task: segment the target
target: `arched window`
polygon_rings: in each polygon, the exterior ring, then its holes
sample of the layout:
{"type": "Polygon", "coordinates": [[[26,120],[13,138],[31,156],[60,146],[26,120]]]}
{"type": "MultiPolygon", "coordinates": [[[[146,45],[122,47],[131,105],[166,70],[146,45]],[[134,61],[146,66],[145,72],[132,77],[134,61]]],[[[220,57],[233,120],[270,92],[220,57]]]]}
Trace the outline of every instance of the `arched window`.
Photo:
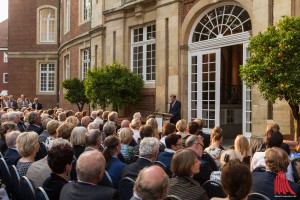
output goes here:
{"type": "Polygon", "coordinates": [[[225,5],[216,8],[210,11],[201,18],[195,28],[193,33],[192,42],[197,42],[205,40],[217,38],[221,38],[225,36],[239,33],[251,30],[251,22],[250,17],[247,11],[241,7],[236,5],[225,5]]]}
{"type": "Polygon", "coordinates": [[[55,24],[55,10],[50,8],[44,8],[46,9],[41,9],[39,14],[40,16],[40,42],[55,42],[55,33],[56,29],[55,24]]]}

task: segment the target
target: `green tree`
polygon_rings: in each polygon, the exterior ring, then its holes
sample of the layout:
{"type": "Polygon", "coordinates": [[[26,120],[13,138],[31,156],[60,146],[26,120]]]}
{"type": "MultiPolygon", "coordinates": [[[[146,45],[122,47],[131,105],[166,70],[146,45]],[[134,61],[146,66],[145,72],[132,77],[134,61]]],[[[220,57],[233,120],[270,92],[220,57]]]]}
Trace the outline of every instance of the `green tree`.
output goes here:
{"type": "Polygon", "coordinates": [[[113,108],[117,110],[126,104],[135,104],[139,100],[140,96],[140,92],[142,91],[144,84],[142,77],[139,75],[130,71],[128,67],[115,63],[115,64],[103,66],[104,67],[96,67],[92,69],[87,72],[87,77],[85,83],[85,93],[88,98],[94,103],[98,104],[105,107],[110,104],[113,104],[113,108]]]}
{"type": "Polygon", "coordinates": [[[277,99],[282,100],[286,100],[291,109],[294,118],[295,140],[297,140],[300,135],[300,116],[299,112],[300,94],[300,17],[295,18],[285,16],[274,26],[269,26],[266,32],[258,34],[250,39],[249,49],[251,54],[245,65],[240,68],[242,80],[246,83],[247,86],[252,86],[256,85],[263,98],[274,103],[277,99]]]}
{"type": "Polygon", "coordinates": [[[85,94],[84,81],[75,78],[72,79],[64,80],[62,83],[63,88],[67,91],[64,94],[64,98],[70,102],[72,104],[76,104],[80,112],[81,112],[84,106],[84,105],[89,103],[89,99],[87,98],[85,94]]]}

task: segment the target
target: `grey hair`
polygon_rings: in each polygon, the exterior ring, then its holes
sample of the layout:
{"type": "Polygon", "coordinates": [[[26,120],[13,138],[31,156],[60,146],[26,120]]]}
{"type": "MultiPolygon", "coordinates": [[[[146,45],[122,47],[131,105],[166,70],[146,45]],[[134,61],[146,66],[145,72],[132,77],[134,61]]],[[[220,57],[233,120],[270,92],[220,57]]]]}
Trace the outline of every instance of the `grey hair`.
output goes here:
{"type": "Polygon", "coordinates": [[[5,121],[3,120],[8,119],[9,115],[6,113],[4,113],[1,117],[1,121],[5,121]]]}
{"type": "Polygon", "coordinates": [[[110,112],[108,116],[108,120],[114,122],[112,121],[116,121],[114,120],[118,117],[118,113],[114,111],[113,111],[111,112],[110,112]]]}
{"type": "Polygon", "coordinates": [[[9,148],[13,148],[16,147],[16,143],[17,137],[22,133],[19,131],[13,131],[8,133],[5,135],[5,137],[6,143],[9,148]]]}
{"type": "Polygon", "coordinates": [[[35,112],[30,112],[28,115],[28,120],[29,124],[33,124],[35,122],[35,118],[36,120],[39,116],[39,113],[35,112]]]}
{"type": "Polygon", "coordinates": [[[112,134],[116,132],[116,127],[114,123],[115,122],[108,122],[106,123],[105,124],[103,128],[104,134],[105,132],[106,137],[110,135],[114,135],[112,134]]]}
{"type": "Polygon", "coordinates": [[[42,120],[42,126],[44,130],[46,129],[48,122],[49,122],[53,119],[49,118],[45,118],[43,119],[42,120]]]}
{"type": "Polygon", "coordinates": [[[92,111],[91,113],[91,117],[93,117],[95,119],[97,116],[97,111],[92,111]]]}
{"type": "Polygon", "coordinates": [[[49,151],[51,148],[60,144],[66,144],[72,146],[70,142],[66,139],[60,138],[58,138],[54,140],[50,148],[49,147],[49,151]]]}
{"type": "Polygon", "coordinates": [[[134,112],[133,118],[141,119],[140,118],[142,117],[140,112],[136,112],[135,114],[134,112]]]}
{"type": "Polygon", "coordinates": [[[104,171],[105,170],[106,162],[103,155],[99,151],[93,150],[91,151],[87,151],[81,154],[77,161],[76,168],[77,176],[78,180],[88,182],[96,178],[99,174],[99,173],[104,171]]]}
{"type": "Polygon", "coordinates": [[[142,140],[141,141],[139,150],[140,154],[140,156],[144,157],[149,158],[155,155],[155,153],[159,151],[159,146],[160,144],[158,139],[153,137],[147,137],[142,140]]]}
{"type": "Polygon", "coordinates": [[[8,120],[11,121],[13,121],[14,118],[18,116],[19,116],[18,112],[11,112],[8,116],[8,120]]]}
{"type": "Polygon", "coordinates": [[[129,127],[133,129],[137,129],[141,126],[141,122],[139,118],[134,118],[131,122],[129,126],[131,126],[129,127]]]}
{"type": "Polygon", "coordinates": [[[88,130],[97,129],[99,129],[99,124],[96,122],[91,122],[88,126],[88,130]]]}
{"type": "Polygon", "coordinates": [[[199,138],[199,137],[195,135],[190,135],[192,136],[189,136],[186,140],[185,144],[186,148],[190,147],[196,142],[198,142],[199,138]]]}
{"type": "Polygon", "coordinates": [[[65,121],[67,117],[66,118],[66,113],[62,112],[60,114],[59,112],[58,119],[60,121],[65,121]]]}
{"type": "Polygon", "coordinates": [[[87,132],[86,133],[87,137],[86,141],[86,145],[89,146],[93,145],[97,145],[97,144],[99,137],[101,140],[101,134],[100,130],[92,129],[87,132]]]}

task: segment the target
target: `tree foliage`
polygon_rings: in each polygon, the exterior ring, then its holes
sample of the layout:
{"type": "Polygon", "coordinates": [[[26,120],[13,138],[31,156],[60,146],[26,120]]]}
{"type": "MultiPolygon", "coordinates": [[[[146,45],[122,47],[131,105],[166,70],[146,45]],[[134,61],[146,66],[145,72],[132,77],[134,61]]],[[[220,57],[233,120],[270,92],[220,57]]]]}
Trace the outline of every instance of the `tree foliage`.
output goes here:
{"type": "Polygon", "coordinates": [[[144,84],[143,80],[141,76],[130,71],[128,67],[115,63],[115,64],[103,66],[104,67],[96,67],[92,69],[87,72],[87,77],[85,83],[85,91],[88,98],[94,103],[104,106],[111,104],[117,109],[120,108],[126,104],[134,104],[139,100],[140,96],[140,92],[142,91],[144,84]]]}
{"type": "Polygon", "coordinates": [[[87,98],[85,94],[84,81],[74,78],[72,79],[64,80],[62,83],[63,88],[67,91],[64,94],[64,98],[70,102],[72,104],[76,104],[79,110],[81,112],[85,104],[89,103],[89,99],[87,98]]]}
{"type": "Polygon", "coordinates": [[[274,103],[276,99],[283,100],[283,99],[287,101],[293,114],[295,121],[295,139],[297,136],[300,116],[299,114],[300,92],[300,17],[295,18],[285,16],[274,26],[269,26],[266,32],[258,34],[250,39],[249,49],[251,54],[245,65],[240,68],[242,80],[246,83],[247,86],[252,86],[257,85],[259,91],[264,99],[268,100],[274,103]]]}

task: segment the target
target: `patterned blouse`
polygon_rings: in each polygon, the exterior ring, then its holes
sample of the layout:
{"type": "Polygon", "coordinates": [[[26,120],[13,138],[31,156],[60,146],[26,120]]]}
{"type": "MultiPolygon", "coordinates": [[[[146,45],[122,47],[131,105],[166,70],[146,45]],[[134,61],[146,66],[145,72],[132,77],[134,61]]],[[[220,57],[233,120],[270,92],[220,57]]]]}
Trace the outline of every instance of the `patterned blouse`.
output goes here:
{"type": "Polygon", "coordinates": [[[20,176],[26,176],[27,171],[29,167],[30,167],[33,162],[18,162],[16,167],[20,176]]]}
{"type": "Polygon", "coordinates": [[[204,151],[211,155],[212,158],[216,159],[220,159],[220,157],[222,150],[219,148],[211,147],[207,147],[204,151]]]}

